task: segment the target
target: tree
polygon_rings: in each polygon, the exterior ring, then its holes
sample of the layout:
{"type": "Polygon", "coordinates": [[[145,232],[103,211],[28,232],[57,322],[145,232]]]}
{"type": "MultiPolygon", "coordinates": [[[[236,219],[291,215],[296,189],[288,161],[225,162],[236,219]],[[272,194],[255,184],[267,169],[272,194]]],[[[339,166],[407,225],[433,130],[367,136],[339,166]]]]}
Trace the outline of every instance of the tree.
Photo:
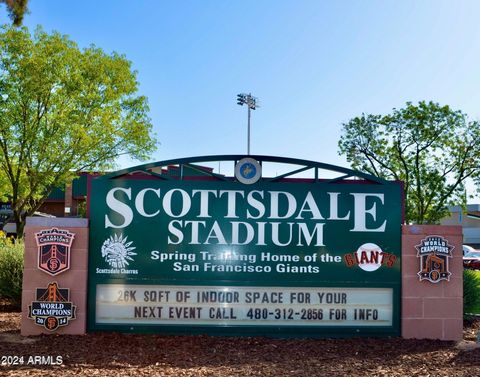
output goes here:
{"type": "Polygon", "coordinates": [[[14,26],[18,26],[22,25],[24,15],[28,10],[27,6],[28,0],[0,0],[0,3],[5,3],[7,7],[7,10],[12,21],[14,26]]]}
{"type": "Polygon", "coordinates": [[[54,187],[61,187],[72,179],[76,171],[111,170],[118,155],[128,155],[143,161],[156,147],[156,142],[150,135],[152,127],[148,114],[147,97],[137,95],[138,85],[135,72],[131,68],[131,64],[125,57],[115,53],[108,55],[94,46],[80,50],[74,42],[58,33],[47,34],[39,27],[33,36],[24,28],[3,27],[0,32],[0,176],[7,184],[18,235],[22,234],[25,218],[37,210],[54,187]]]}
{"type": "Polygon", "coordinates": [[[381,178],[404,181],[406,207],[406,221],[422,224],[429,223],[438,223],[441,218],[448,214],[448,206],[454,204],[466,205],[465,182],[470,177],[478,182],[480,169],[478,162],[480,157],[480,126],[478,122],[468,120],[466,114],[432,102],[419,102],[417,106],[409,102],[403,109],[394,109],[390,115],[375,115],[363,114],[343,124],[343,130],[339,143],[339,150],[351,164],[354,169],[362,170],[381,178]]]}

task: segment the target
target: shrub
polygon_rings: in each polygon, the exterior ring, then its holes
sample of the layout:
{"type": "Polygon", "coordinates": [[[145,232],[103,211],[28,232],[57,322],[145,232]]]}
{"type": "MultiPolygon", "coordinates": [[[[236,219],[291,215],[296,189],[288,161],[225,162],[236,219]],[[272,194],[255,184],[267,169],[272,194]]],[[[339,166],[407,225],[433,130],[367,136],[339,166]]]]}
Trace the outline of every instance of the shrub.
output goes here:
{"type": "Polygon", "coordinates": [[[480,314],[480,272],[466,269],[468,270],[464,270],[463,290],[464,300],[464,313],[480,314]]]}
{"type": "Polygon", "coordinates": [[[23,271],[24,251],[24,245],[23,241],[19,239],[14,242],[3,235],[0,235],[0,297],[6,299],[12,300],[15,304],[20,305],[21,301],[23,271]]]}

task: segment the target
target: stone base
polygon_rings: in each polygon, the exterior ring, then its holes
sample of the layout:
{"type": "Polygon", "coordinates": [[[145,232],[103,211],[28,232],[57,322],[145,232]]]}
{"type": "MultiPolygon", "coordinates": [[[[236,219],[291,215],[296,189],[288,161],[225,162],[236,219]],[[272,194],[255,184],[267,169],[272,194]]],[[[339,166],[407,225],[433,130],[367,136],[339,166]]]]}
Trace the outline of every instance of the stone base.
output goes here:
{"type": "Polygon", "coordinates": [[[410,226],[403,226],[402,231],[402,338],[451,340],[456,341],[461,340],[463,335],[463,251],[462,247],[463,239],[461,226],[449,226],[414,225],[410,226]],[[455,247],[449,260],[449,268],[451,275],[449,281],[444,280],[434,283],[427,280],[419,281],[420,261],[415,246],[428,236],[441,236],[449,241],[447,242],[455,247]]]}
{"type": "Polygon", "coordinates": [[[55,333],[60,334],[78,335],[86,333],[87,301],[88,251],[88,219],[68,218],[47,218],[33,217],[27,219],[25,230],[25,251],[23,281],[21,332],[24,336],[55,333]],[[76,306],[76,312],[75,319],[69,320],[67,325],[58,327],[55,331],[50,331],[44,326],[35,323],[35,319],[28,317],[32,302],[37,301],[36,288],[47,288],[49,284],[54,282],[58,284],[59,289],[69,288],[69,301],[76,306]],[[35,233],[54,228],[66,230],[75,234],[70,253],[70,268],[54,276],[38,268],[39,260],[39,249],[36,242],[35,233]]]}

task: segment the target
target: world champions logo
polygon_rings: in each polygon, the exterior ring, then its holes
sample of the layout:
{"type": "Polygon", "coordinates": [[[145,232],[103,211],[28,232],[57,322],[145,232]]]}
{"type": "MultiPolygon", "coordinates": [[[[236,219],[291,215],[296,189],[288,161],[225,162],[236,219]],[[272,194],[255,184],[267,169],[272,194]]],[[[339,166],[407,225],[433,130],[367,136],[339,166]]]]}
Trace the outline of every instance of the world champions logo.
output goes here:
{"type": "Polygon", "coordinates": [[[71,248],[75,235],[67,230],[62,230],[55,228],[47,230],[43,230],[35,234],[36,241],[38,248],[38,268],[52,276],[57,275],[69,269],[70,267],[70,254],[71,248]]]}
{"type": "Polygon", "coordinates": [[[33,319],[37,325],[42,326],[49,331],[55,331],[60,327],[68,325],[69,321],[76,318],[76,306],[69,301],[70,294],[69,289],[59,287],[56,281],[49,283],[47,288],[36,288],[36,301],[33,301],[28,307],[28,318],[33,319]]]}
{"type": "Polygon", "coordinates": [[[420,270],[417,274],[420,281],[427,280],[433,283],[437,283],[443,280],[449,281],[451,274],[449,270],[449,257],[451,259],[454,246],[450,245],[447,240],[440,236],[429,236],[422,240],[420,244],[415,246],[417,253],[417,257],[420,258],[420,270]]]}

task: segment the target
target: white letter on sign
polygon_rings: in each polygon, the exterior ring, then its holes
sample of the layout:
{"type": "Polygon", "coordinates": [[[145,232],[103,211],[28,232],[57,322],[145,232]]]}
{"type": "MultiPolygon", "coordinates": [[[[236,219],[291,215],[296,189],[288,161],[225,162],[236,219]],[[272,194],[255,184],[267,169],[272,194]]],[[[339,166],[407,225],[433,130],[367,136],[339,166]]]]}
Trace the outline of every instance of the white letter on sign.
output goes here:
{"type": "Polygon", "coordinates": [[[386,219],[382,225],[377,228],[370,229],[366,228],[366,218],[367,214],[371,215],[374,221],[376,220],[376,203],[373,203],[372,207],[366,210],[366,199],[368,196],[372,197],[376,197],[380,198],[382,204],[384,204],[384,194],[362,193],[351,193],[354,197],[354,228],[350,231],[359,232],[384,232],[386,224],[386,219]]]}
{"type": "Polygon", "coordinates": [[[145,195],[148,191],[152,191],[153,192],[160,198],[160,189],[157,189],[148,188],[141,190],[138,194],[135,200],[135,204],[136,208],[140,215],[144,216],[145,217],[153,217],[159,214],[159,210],[151,214],[147,214],[145,211],[144,204],[144,199],[145,195]]]}
{"type": "Polygon", "coordinates": [[[126,188],[117,187],[110,190],[107,194],[106,199],[106,203],[109,208],[120,215],[124,218],[123,224],[117,225],[113,224],[108,217],[108,215],[105,215],[105,228],[111,227],[114,228],[123,228],[127,226],[132,222],[133,218],[133,212],[129,206],[117,199],[114,195],[116,191],[121,191],[125,193],[130,200],[131,198],[131,188],[126,189],[126,188]]]}

